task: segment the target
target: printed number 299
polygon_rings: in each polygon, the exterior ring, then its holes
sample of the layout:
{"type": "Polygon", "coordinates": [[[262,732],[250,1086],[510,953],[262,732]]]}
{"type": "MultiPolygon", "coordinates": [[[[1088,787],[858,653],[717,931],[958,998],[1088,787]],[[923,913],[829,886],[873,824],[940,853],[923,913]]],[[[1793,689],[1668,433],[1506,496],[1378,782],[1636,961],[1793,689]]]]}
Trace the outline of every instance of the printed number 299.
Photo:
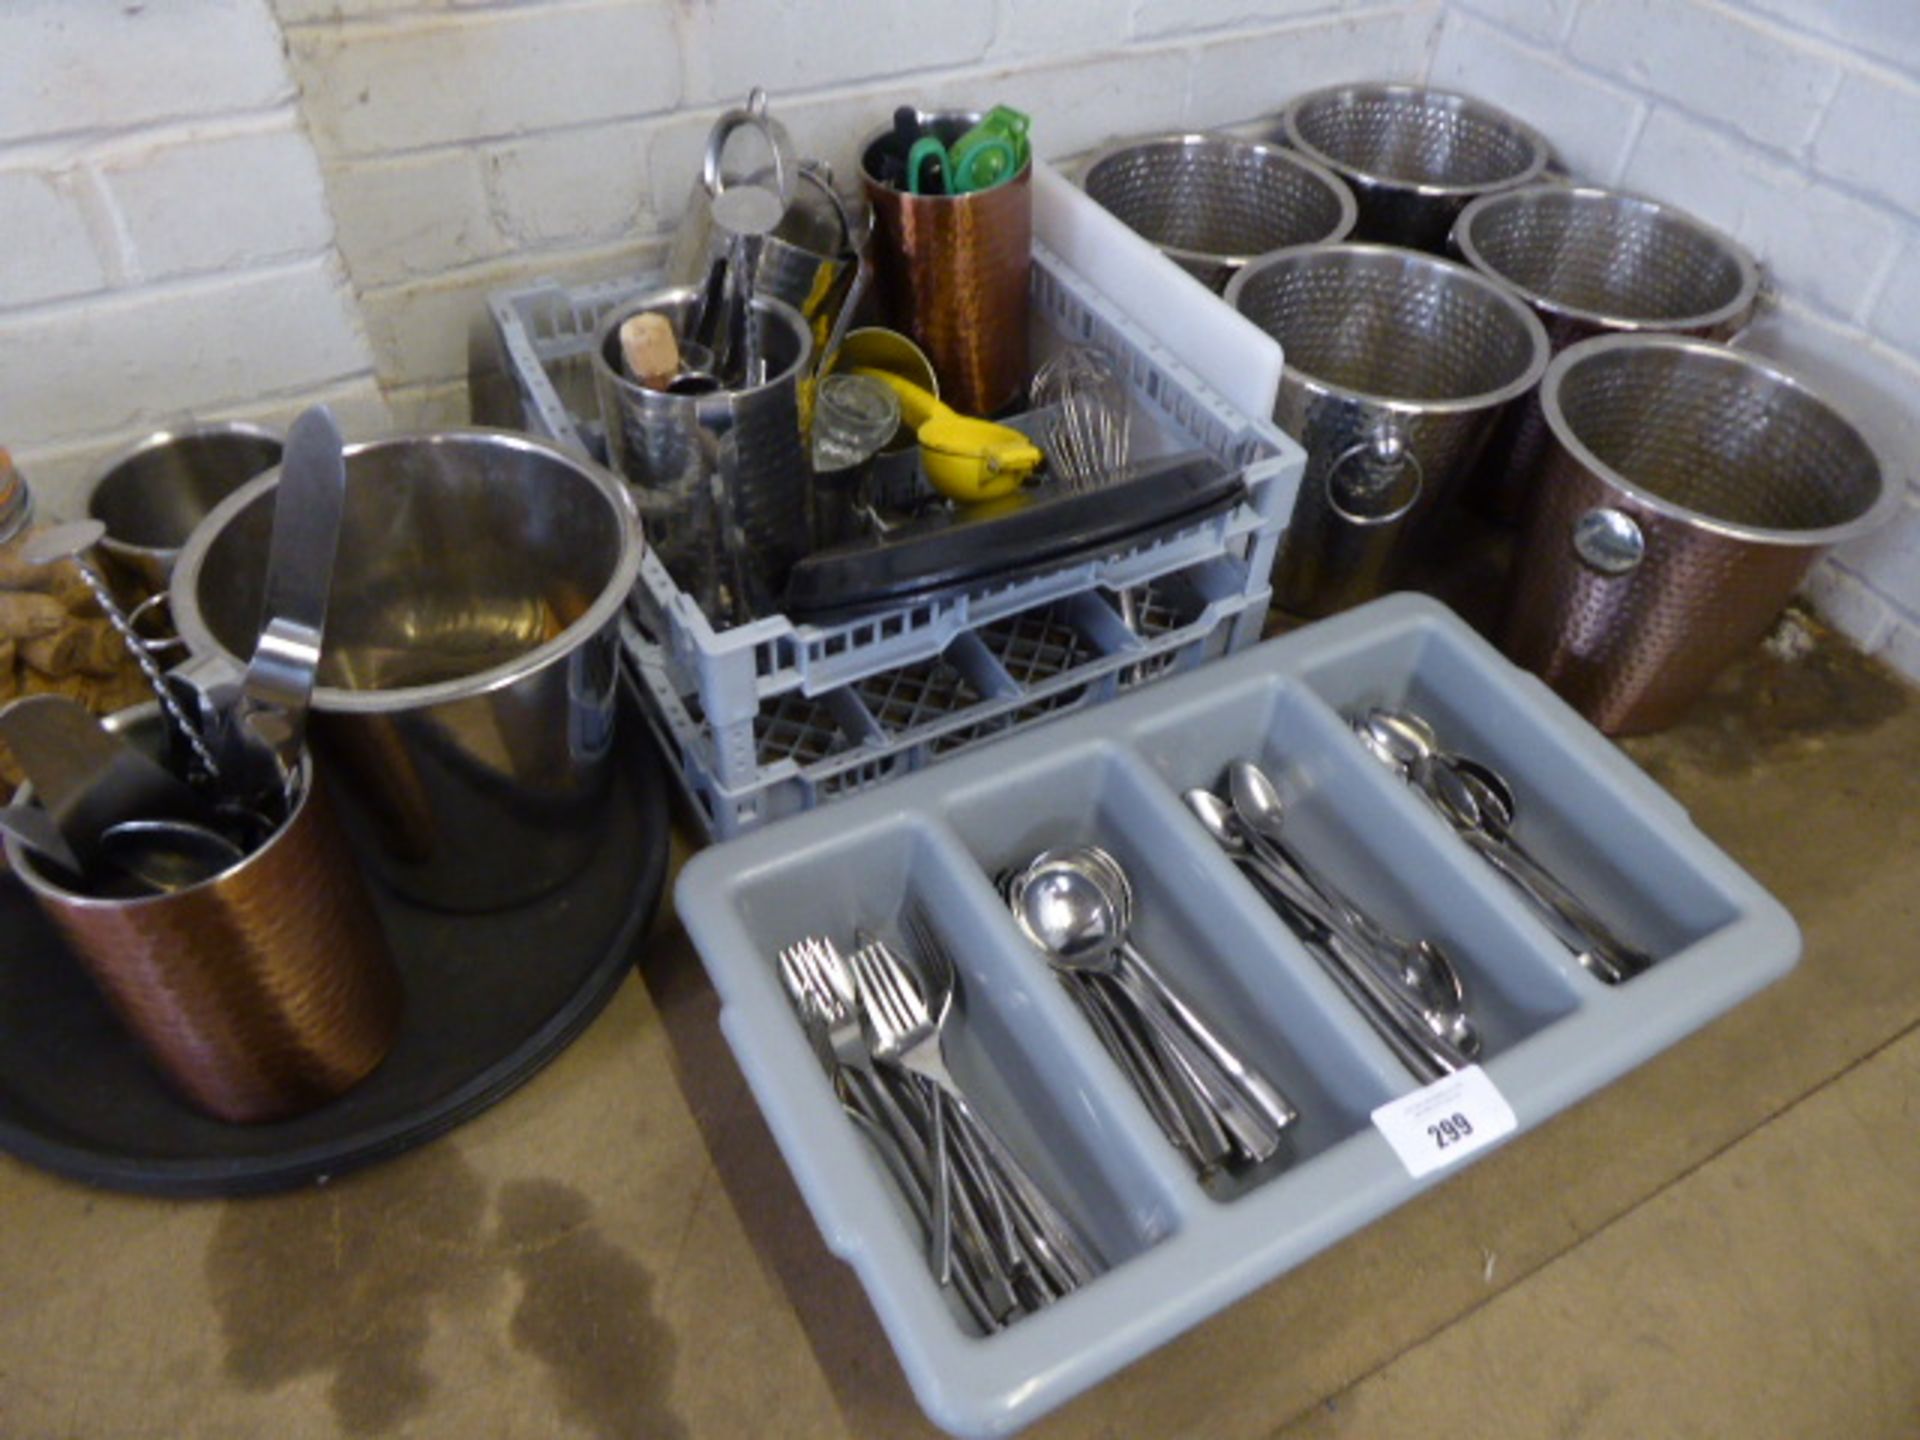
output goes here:
{"type": "Polygon", "coordinates": [[[1433,1139],[1436,1150],[1443,1150],[1462,1141],[1473,1133],[1472,1123],[1463,1113],[1455,1112],[1426,1127],[1426,1132],[1433,1139]]]}

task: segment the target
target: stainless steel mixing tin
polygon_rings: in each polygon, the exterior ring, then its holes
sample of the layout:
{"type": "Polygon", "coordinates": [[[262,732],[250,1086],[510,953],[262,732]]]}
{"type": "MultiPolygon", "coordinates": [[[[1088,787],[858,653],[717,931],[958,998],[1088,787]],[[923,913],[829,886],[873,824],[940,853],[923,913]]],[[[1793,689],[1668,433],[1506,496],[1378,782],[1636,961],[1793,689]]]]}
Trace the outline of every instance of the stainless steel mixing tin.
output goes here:
{"type": "Polygon", "coordinates": [[[1227,301],[1280,342],[1286,359],[1273,419],[1308,451],[1308,464],[1274,576],[1278,604],[1303,617],[1330,614],[1393,589],[1433,515],[1477,456],[1502,408],[1536,384],[1550,357],[1542,323],[1513,295],[1467,267],[1394,246],[1343,244],[1284,249],[1250,262],[1227,288],[1227,301]]]}
{"type": "Polygon", "coordinates": [[[1172,133],[1120,139],[1091,156],[1075,171],[1075,181],[1092,198],[1201,281],[1220,291],[1253,256],[1291,245],[1344,240],[1354,227],[1358,211],[1351,191],[1323,165],[1276,144],[1203,133],[1172,133]]]}
{"type": "Polygon", "coordinates": [[[648,388],[624,376],[619,347],[619,326],[642,311],[661,314],[683,340],[701,294],[690,286],[657,290],[609,313],[597,333],[591,363],[612,466],[629,481],[652,547],[678,583],[717,625],[773,612],[792,565],[811,545],[811,488],[802,418],[801,382],[813,353],[809,329],[796,311],[776,299],[755,297],[751,314],[769,376],[762,384],[690,394],[648,388]]]}
{"type": "MultiPolygon", "coordinates": [[[[1594,334],[1654,331],[1727,341],[1746,326],[1760,303],[1764,288],[1759,264],[1737,241],[1676,207],[1619,191],[1548,183],[1482,197],[1467,205],[1453,231],[1452,244],[1466,262],[1515,292],[1541,317],[1555,353],[1594,334]]],[[[1536,396],[1529,396],[1506,415],[1472,484],[1469,500],[1501,519],[1516,519],[1548,446],[1548,431],[1536,396]]]]}
{"type": "Polygon", "coordinates": [[[1656,730],[1674,721],[1727,663],[1760,639],[1816,559],[1829,547],[1860,536],[1884,521],[1899,498],[1874,450],[1854,426],[1800,381],[1766,360],[1710,342],[1659,335],[1614,335],[1584,340],[1553,360],[1540,391],[1552,445],[1519,551],[1502,639],[1511,658],[1539,674],[1598,727],[1613,734],[1656,730]]]}
{"type": "MultiPolygon", "coordinates": [[[[377,869],[403,894],[446,909],[483,910],[518,904],[574,875],[598,846],[610,780],[617,677],[617,618],[641,564],[641,538],[631,502],[613,475],[528,436],[474,429],[387,438],[346,448],[347,495],[311,732],[327,776],[358,829],[378,839],[377,869]]],[[[171,587],[173,612],[193,655],[237,676],[258,632],[277,471],[255,480],[217,507],[182,553],[171,587]]]]}
{"type": "Polygon", "coordinates": [[[1529,184],[1543,174],[1551,158],[1550,148],[1537,131],[1515,117],[1472,97],[1442,90],[1378,83],[1337,85],[1299,96],[1281,113],[1278,137],[1333,171],[1353,190],[1360,210],[1355,237],[1434,251],[1443,250],[1455,219],[1466,204],[1477,196],[1529,184]]]}
{"type": "Polygon", "coordinates": [[[128,603],[166,589],[174,562],[190,534],[223,498],[279,463],[284,437],[279,431],[244,422],[225,422],[156,431],[109,460],[88,487],[87,514],[108,527],[101,546],[117,579],[129,581],[128,603]]]}

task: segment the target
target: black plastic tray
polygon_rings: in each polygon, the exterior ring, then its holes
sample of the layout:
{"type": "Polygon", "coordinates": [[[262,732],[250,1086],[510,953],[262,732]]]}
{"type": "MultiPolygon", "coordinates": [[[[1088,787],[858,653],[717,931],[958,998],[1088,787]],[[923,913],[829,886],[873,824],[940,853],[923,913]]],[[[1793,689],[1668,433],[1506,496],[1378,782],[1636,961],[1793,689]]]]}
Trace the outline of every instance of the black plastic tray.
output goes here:
{"type": "Polygon", "coordinates": [[[234,1126],[203,1116],[177,1097],[141,1055],[15,877],[0,874],[0,1149],[48,1170],[106,1188],[169,1196],[237,1195],[298,1186],[394,1155],[436,1137],[502,1099],[576,1038],[607,1003],[626,975],[661,898],[669,847],[665,779],[651,738],[631,710],[622,716],[623,771],[603,843],[585,871],[549,896],[510,911],[470,916],[434,912],[373,889],[406,990],[406,1017],[393,1051],[371,1076],[339,1100],[291,1122],[234,1126]]]}

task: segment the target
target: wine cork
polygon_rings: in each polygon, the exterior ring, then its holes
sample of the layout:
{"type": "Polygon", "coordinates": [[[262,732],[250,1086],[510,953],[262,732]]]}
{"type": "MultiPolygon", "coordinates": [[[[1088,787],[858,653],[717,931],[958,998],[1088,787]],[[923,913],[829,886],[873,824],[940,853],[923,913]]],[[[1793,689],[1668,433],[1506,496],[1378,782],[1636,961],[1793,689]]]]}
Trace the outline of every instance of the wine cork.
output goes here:
{"type": "Polygon", "coordinates": [[[17,645],[19,660],[44,676],[56,679],[81,673],[83,659],[92,649],[92,638],[84,622],[69,619],[59,630],[20,640],[17,645]]]}
{"type": "Polygon", "coordinates": [[[0,639],[24,641],[54,634],[66,627],[69,622],[67,609],[57,597],[29,592],[0,592],[0,639]]]}
{"type": "Polygon", "coordinates": [[[638,383],[652,389],[665,389],[679,373],[681,364],[677,342],[670,323],[665,316],[655,312],[642,312],[623,322],[619,330],[620,345],[629,372],[638,383]]]}

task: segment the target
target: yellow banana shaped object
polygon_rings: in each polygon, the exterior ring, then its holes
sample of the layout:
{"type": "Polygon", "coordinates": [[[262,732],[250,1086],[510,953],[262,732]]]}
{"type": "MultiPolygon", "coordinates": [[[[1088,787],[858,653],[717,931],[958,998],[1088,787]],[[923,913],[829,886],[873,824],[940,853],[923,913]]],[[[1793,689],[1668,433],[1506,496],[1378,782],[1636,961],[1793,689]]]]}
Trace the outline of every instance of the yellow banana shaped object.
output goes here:
{"type": "Polygon", "coordinates": [[[970,503],[999,498],[1017,489],[1044,460],[1043,452],[1025,435],[1003,424],[961,415],[921,387],[887,371],[855,366],[852,372],[887,384],[900,398],[903,419],[917,431],[923,465],[930,481],[939,492],[961,502],[970,503]]]}

